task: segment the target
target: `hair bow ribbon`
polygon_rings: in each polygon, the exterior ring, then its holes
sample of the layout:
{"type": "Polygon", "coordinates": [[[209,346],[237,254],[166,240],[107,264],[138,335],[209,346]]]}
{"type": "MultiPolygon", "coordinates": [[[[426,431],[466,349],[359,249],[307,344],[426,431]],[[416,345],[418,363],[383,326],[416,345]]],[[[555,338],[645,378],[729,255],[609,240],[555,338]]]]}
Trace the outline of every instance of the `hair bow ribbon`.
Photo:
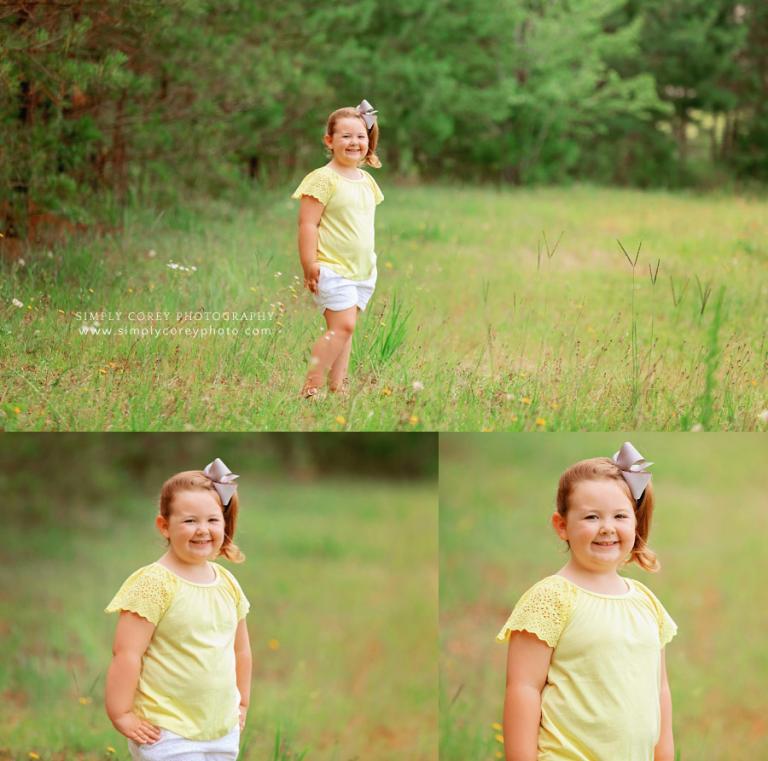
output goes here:
{"type": "Polygon", "coordinates": [[[217,458],[207,465],[203,471],[204,475],[208,477],[212,482],[222,501],[224,507],[228,506],[237,489],[237,485],[235,481],[239,476],[231,472],[221,459],[217,458]]]}
{"type": "Polygon", "coordinates": [[[367,100],[363,99],[356,109],[364,121],[368,130],[370,130],[377,121],[377,112],[367,100]]]}
{"type": "Polygon", "coordinates": [[[654,464],[646,460],[630,442],[625,442],[619,451],[613,455],[612,459],[618,466],[624,479],[629,486],[635,500],[639,500],[642,496],[653,475],[644,469],[654,464]]]}

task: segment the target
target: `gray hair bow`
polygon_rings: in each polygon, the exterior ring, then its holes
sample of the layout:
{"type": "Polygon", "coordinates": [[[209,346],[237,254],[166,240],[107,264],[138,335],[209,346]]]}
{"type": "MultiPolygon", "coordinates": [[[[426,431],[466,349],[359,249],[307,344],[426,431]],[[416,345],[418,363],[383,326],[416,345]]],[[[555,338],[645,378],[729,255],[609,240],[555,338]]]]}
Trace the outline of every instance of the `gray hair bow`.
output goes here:
{"type": "Polygon", "coordinates": [[[217,458],[207,465],[203,471],[204,475],[208,477],[212,482],[222,501],[224,507],[228,506],[237,489],[237,484],[233,483],[239,476],[231,472],[221,459],[217,458]]]}
{"type": "Polygon", "coordinates": [[[630,442],[625,442],[619,451],[613,455],[612,459],[618,466],[624,479],[629,486],[635,500],[640,500],[651,478],[651,474],[644,469],[651,466],[652,462],[646,460],[630,442]]]}
{"type": "Polygon", "coordinates": [[[367,100],[363,99],[356,109],[364,121],[368,130],[370,130],[377,121],[377,112],[367,100]]]}

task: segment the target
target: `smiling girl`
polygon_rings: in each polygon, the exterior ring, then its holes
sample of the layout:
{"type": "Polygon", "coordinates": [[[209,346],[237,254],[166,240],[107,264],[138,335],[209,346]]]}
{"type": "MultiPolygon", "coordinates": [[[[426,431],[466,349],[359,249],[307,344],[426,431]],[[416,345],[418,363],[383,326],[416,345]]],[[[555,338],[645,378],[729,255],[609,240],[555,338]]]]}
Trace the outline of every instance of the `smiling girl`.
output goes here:
{"type": "Polygon", "coordinates": [[[106,678],[105,707],[113,726],[127,738],[133,761],[162,761],[172,759],[234,761],[238,754],[240,732],[244,726],[250,696],[251,654],[245,618],[250,605],[233,575],[213,560],[220,556],[241,563],[244,557],[233,541],[238,509],[235,476],[218,458],[201,471],[184,471],[168,479],[162,487],[156,525],[169,547],[156,562],[138,569],[126,580],[105,611],[119,613],[112,658],[106,678]]]}
{"type": "Polygon", "coordinates": [[[331,155],[329,163],[307,175],[291,197],[300,200],[298,245],[305,284],[325,318],[327,329],[312,347],[310,367],[300,395],[305,398],[316,397],[328,373],[328,387],[331,392],[346,391],[348,367],[354,330],[359,312],[364,310],[375,289],[377,276],[374,237],[375,208],[384,198],[372,175],[360,169],[361,165],[379,168],[381,164],[375,152],[378,141],[377,111],[364,99],[357,108],[342,108],[331,113],[327,121],[324,143],[331,155]]]}
{"type": "Polygon", "coordinates": [[[504,715],[504,748],[508,761],[673,761],[674,753],[671,717],[672,706],[663,650],[678,628],[653,593],[641,583],[618,574],[618,568],[633,561],[649,572],[659,570],[656,556],[647,544],[654,504],[648,464],[628,441],[612,458],[596,458],[575,463],[560,478],[552,526],[569,549],[570,559],[557,573],[538,582],[522,596],[497,638],[501,641],[509,640],[504,715]]]}

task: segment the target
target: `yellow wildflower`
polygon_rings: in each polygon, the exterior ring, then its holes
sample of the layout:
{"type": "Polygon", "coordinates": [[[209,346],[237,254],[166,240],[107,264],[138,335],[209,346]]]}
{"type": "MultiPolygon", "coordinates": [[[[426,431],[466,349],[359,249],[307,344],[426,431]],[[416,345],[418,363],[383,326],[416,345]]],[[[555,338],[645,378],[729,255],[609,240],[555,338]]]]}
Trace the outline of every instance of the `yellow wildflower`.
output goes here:
{"type": "Polygon", "coordinates": [[[521,402],[526,405],[530,405],[532,402],[532,401],[530,397],[522,397],[521,402]]]}
{"type": "Polygon", "coordinates": [[[336,423],[340,425],[344,425],[346,424],[346,420],[344,416],[340,415],[335,418],[336,423]]]}
{"type": "Polygon", "coordinates": [[[414,426],[418,424],[419,420],[418,416],[414,415],[410,415],[409,421],[410,425],[414,426]]]}
{"type": "Polygon", "coordinates": [[[280,643],[278,639],[273,638],[268,641],[268,645],[269,649],[273,651],[277,651],[280,647],[280,643]]]}

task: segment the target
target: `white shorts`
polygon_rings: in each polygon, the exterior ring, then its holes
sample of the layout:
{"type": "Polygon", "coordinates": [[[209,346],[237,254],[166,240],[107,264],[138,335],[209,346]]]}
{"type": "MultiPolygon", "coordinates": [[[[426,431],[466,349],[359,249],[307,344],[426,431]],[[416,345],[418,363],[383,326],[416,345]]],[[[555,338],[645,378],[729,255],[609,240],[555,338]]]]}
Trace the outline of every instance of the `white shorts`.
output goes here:
{"type": "Polygon", "coordinates": [[[139,745],[132,740],[128,740],[129,750],[133,761],[236,761],[239,751],[240,729],[237,727],[228,734],[215,740],[203,741],[188,740],[165,729],[161,729],[161,735],[159,740],[153,743],[139,745]]]}
{"type": "Polygon", "coordinates": [[[334,311],[339,311],[356,306],[364,310],[374,291],[378,272],[375,269],[371,277],[363,281],[350,280],[339,275],[329,267],[321,264],[316,293],[312,295],[316,305],[323,311],[327,309],[334,311]]]}

